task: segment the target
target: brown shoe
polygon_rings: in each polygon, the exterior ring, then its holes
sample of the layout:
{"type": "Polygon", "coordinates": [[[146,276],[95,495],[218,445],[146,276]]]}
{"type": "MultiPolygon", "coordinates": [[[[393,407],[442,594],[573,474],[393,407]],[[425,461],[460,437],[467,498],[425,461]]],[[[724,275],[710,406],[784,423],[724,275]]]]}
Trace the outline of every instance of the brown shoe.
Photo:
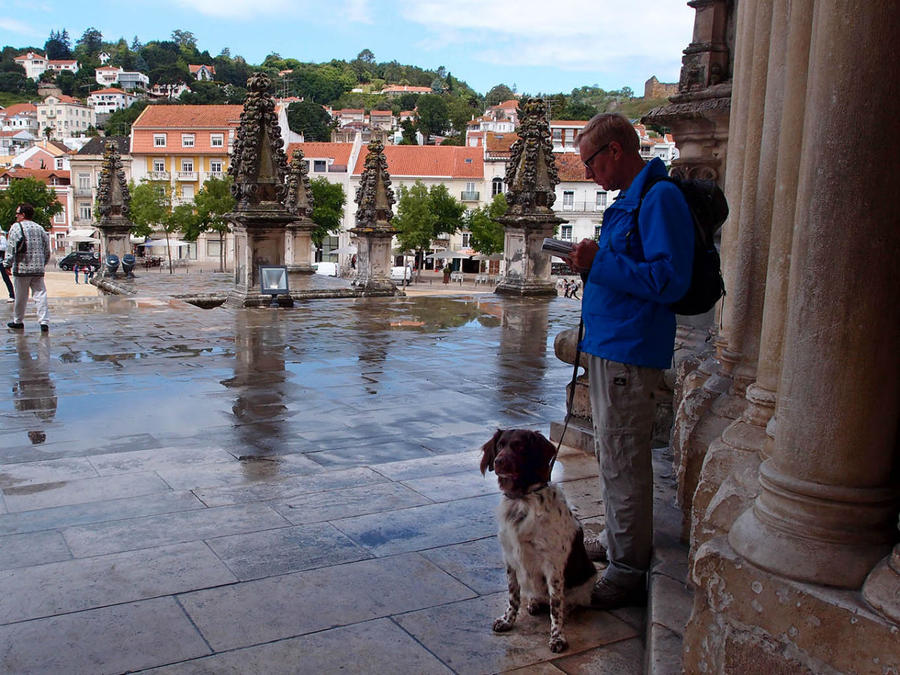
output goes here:
{"type": "Polygon", "coordinates": [[[595,536],[585,536],[584,543],[589,559],[595,562],[608,563],[608,557],[606,548],[599,535],[595,536]]]}
{"type": "Polygon", "coordinates": [[[591,594],[591,607],[595,609],[609,610],[627,606],[645,606],[647,600],[645,587],[643,583],[634,588],[627,589],[616,585],[601,576],[595,584],[591,594]]]}

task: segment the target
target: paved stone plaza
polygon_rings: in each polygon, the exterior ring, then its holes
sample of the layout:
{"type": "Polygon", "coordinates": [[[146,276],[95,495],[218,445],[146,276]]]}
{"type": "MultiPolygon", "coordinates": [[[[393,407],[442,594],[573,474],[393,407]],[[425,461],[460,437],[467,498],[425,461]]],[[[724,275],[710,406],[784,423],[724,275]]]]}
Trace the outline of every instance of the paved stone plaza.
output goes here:
{"type": "MultiPolygon", "coordinates": [[[[633,608],[614,612],[579,611],[569,618],[570,651],[554,656],[547,647],[548,618],[524,616],[511,634],[492,634],[490,625],[505,603],[505,577],[495,533],[496,482],[478,473],[479,448],[497,427],[528,427],[547,433],[551,421],[563,420],[569,368],[552,354],[556,333],[577,324],[578,303],[562,299],[521,300],[479,296],[318,300],[279,310],[217,308],[205,310],[163,296],[75,298],[51,300],[51,333],[41,337],[30,307],[24,333],[8,331],[0,345],[0,489],[0,670],[13,673],[224,672],[495,672],[527,667],[530,672],[643,672],[644,612],[633,608]]],[[[594,458],[569,450],[555,470],[580,518],[591,524],[601,516],[594,458]]]]}

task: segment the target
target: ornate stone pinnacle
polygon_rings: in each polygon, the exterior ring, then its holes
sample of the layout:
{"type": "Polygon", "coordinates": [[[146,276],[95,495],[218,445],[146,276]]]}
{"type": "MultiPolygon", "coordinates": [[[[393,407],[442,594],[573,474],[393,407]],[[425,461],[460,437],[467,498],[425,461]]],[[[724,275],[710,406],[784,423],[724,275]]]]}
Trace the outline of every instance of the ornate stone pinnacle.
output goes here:
{"type": "Polygon", "coordinates": [[[544,101],[539,98],[528,98],[520,102],[520,123],[516,131],[519,137],[511,147],[511,160],[507,167],[505,181],[508,186],[507,199],[510,215],[521,215],[543,213],[551,213],[555,197],[555,187],[559,182],[548,120],[544,101]]]}
{"type": "Polygon", "coordinates": [[[276,115],[274,111],[274,101],[269,92],[271,81],[264,73],[256,73],[248,79],[248,92],[234,143],[229,173],[235,179],[231,190],[237,201],[236,211],[245,210],[262,202],[278,202],[283,203],[287,189],[285,182],[287,171],[287,163],[276,115]]]}
{"type": "Polygon", "coordinates": [[[356,214],[356,228],[362,228],[372,230],[391,230],[390,222],[393,217],[392,206],[395,200],[387,167],[383,142],[374,138],[368,145],[368,153],[366,157],[360,183],[355,200],[358,206],[356,214]]]}
{"type": "Polygon", "coordinates": [[[301,218],[310,218],[314,208],[314,200],[310,189],[307,166],[304,160],[303,152],[299,149],[294,151],[287,180],[287,191],[285,206],[289,212],[301,218]]]}
{"type": "Polygon", "coordinates": [[[127,218],[129,214],[130,195],[122,166],[121,158],[115,141],[108,141],[105,146],[99,181],[98,194],[99,211],[102,219],[119,216],[127,218]]]}

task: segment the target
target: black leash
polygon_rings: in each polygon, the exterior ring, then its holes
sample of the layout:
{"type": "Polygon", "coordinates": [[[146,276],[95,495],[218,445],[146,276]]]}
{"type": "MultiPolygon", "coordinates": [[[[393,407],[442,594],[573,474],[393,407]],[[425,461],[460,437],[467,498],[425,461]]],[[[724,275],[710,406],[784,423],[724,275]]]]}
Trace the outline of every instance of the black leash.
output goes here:
{"type": "Polygon", "coordinates": [[[571,418],[575,392],[581,352],[581,342],[584,330],[583,315],[581,313],[579,324],[572,378],[567,401],[567,412],[563,430],[560,436],[556,451],[550,461],[550,471],[551,474],[561,447],[568,426],[571,418]]]}

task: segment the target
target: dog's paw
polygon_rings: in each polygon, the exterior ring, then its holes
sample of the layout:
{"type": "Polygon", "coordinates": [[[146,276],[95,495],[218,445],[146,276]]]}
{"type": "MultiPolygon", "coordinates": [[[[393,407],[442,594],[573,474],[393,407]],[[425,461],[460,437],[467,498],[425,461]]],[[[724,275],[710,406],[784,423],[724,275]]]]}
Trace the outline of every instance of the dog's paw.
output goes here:
{"type": "Polygon", "coordinates": [[[547,603],[532,599],[528,603],[526,607],[526,611],[533,616],[549,614],[550,608],[549,604],[547,603]]]}
{"type": "Polygon", "coordinates": [[[506,632],[510,631],[513,627],[514,623],[513,621],[507,621],[504,617],[500,617],[495,620],[493,624],[492,628],[494,632],[506,632]]]}
{"type": "Polygon", "coordinates": [[[566,650],[568,647],[568,643],[566,639],[561,636],[550,639],[549,644],[550,651],[554,653],[559,653],[566,650]]]}

